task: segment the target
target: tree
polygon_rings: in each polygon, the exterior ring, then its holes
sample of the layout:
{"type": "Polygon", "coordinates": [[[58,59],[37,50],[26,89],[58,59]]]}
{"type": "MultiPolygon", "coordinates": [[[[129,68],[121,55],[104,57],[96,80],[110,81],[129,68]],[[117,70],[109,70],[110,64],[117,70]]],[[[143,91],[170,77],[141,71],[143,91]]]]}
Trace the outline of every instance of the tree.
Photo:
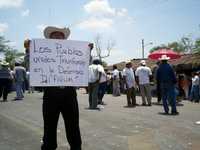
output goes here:
{"type": "MultiPolygon", "coordinates": [[[[166,44],[159,45],[161,46],[156,46],[151,49],[150,52],[153,52],[154,51],[162,48],[171,49],[176,52],[189,53],[193,53],[195,48],[196,47],[192,39],[188,36],[186,37],[182,37],[180,41],[177,41],[169,43],[165,45],[166,44]]],[[[198,43],[197,44],[198,46],[198,43]]]]}
{"type": "Polygon", "coordinates": [[[10,41],[4,40],[6,39],[2,36],[0,36],[0,52],[4,52],[10,47],[6,44],[10,41]]]}
{"type": "Polygon", "coordinates": [[[193,52],[194,47],[194,43],[192,39],[188,36],[187,37],[183,37],[182,36],[181,41],[182,46],[183,44],[184,52],[191,53],[193,52]]]}
{"type": "Polygon", "coordinates": [[[195,42],[195,47],[194,45],[195,49],[194,47],[194,52],[200,53],[200,38],[198,38],[195,42]]]}
{"type": "Polygon", "coordinates": [[[185,50],[183,44],[179,42],[173,42],[168,44],[168,48],[173,49],[173,51],[180,53],[181,52],[185,52],[185,50]]]}
{"type": "Polygon", "coordinates": [[[5,53],[5,61],[9,62],[11,66],[15,64],[14,63],[16,59],[22,57],[20,56],[24,56],[24,53],[21,53],[14,49],[8,49],[5,53]]]}
{"type": "Polygon", "coordinates": [[[157,50],[162,49],[167,49],[169,47],[167,45],[161,44],[163,45],[153,47],[150,51],[150,53],[151,53],[157,50]]]}
{"type": "Polygon", "coordinates": [[[15,59],[20,57],[25,55],[23,54],[25,53],[21,53],[19,52],[15,49],[14,49],[7,44],[11,41],[5,39],[3,36],[0,36],[0,53],[3,53],[5,56],[5,62],[6,60],[9,64],[10,62],[11,67],[14,63],[15,59]]]}
{"type": "Polygon", "coordinates": [[[108,42],[104,45],[106,46],[103,46],[103,42],[102,38],[99,34],[95,37],[94,41],[95,45],[96,55],[94,55],[94,57],[98,57],[101,62],[102,60],[102,59],[110,56],[110,53],[113,48],[115,45],[115,41],[111,40],[111,39],[107,41],[108,42]]]}

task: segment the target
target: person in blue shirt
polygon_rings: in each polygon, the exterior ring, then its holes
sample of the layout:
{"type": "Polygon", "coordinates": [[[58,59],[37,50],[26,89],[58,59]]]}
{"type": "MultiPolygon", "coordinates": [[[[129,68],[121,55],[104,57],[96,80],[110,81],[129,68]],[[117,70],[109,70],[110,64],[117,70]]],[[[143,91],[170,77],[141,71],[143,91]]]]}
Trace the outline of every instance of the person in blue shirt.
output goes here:
{"type": "Polygon", "coordinates": [[[171,114],[174,115],[178,115],[179,113],[176,108],[176,98],[175,87],[177,80],[176,81],[176,76],[173,69],[168,63],[167,61],[171,58],[166,56],[167,55],[162,55],[159,59],[161,62],[157,71],[157,73],[156,78],[157,76],[157,81],[160,82],[161,95],[162,97],[164,110],[166,114],[169,114],[169,109],[168,104],[172,105],[171,106],[171,114]]]}

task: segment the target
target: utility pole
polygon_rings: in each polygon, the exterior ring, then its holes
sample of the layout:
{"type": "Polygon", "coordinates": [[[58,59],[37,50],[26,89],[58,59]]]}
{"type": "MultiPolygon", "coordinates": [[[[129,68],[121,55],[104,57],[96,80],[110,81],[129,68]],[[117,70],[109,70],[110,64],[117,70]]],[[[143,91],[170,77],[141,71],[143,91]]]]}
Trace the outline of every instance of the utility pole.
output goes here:
{"type": "Polygon", "coordinates": [[[144,39],[142,39],[142,59],[144,59],[144,39]]]}
{"type": "Polygon", "coordinates": [[[151,42],[147,44],[144,44],[144,39],[142,39],[142,59],[144,59],[144,50],[145,46],[152,45],[154,43],[151,42]]]}

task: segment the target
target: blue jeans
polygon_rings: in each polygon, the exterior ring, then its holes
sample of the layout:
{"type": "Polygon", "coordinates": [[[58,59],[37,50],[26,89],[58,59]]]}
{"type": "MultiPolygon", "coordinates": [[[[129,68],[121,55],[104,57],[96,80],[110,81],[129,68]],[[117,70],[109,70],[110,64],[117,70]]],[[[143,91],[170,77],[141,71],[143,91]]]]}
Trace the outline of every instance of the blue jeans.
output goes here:
{"type": "Polygon", "coordinates": [[[23,88],[22,90],[23,86],[23,82],[17,82],[15,83],[16,87],[16,98],[22,99],[24,97],[23,94],[23,88]]]}
{"type": "Polygon", "coordinates": [[[175,85],[171,83],[161,83],[161,92],[163,103],[164,110],[167,114],[169,111],[168,104],[172,105],[171,106],[171,112],[173,113],[177,112],[176,105],[176,96],[175,89],[175,85]]]}
{"type": "Polygon", "coordinates": [[[191,101],[195,100],[193,101],[198,102],[199,102],[199,85],[193,85],[191,89],[190,96],[191,101]]]}

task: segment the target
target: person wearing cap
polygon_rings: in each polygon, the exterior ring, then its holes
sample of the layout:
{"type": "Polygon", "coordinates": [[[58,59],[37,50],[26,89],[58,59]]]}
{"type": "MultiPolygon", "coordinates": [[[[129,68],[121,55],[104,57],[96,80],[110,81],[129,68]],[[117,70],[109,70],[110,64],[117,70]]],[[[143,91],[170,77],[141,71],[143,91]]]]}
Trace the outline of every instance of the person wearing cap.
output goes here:
{"type": "Polygon", "coordinates": [[[116,65],[113,65],[112,80],[113,78],[113,96],[120,96],[120,74],[119,70],[118,70],[116,65]]]}
{"type": "Polygon", "coordinates": [[[126,61],[126,66],[123,70],[123,76],[126,87],[127,102],[127,106],[130,107],[135,107],[136,105],[136,90],[135,92],[136,84],[134,72],[132,68],[132,63],[133,62],[129,61],[127,63],[126,61]]]}
{"type": "MultiPolygon", "coordinates": [[[[57,147],[57,128],[60,112],[62,115],[64,120],[67,140],[70,146],[70,150],[81,150],[81,143],[82,145],[79,123],[79,111],[76,91],[75,87],[67,86],[63,87],[44,87],[43,104],[43,113],[44,129],[43,142],[41,148],[43,150],[55,150],[57,147]]],[[[60,28],[49,26],[44,29],[44,34],[45,38],[50,39],[58,39],[62,40],[67,39],[70,34],[70,32],[69,28],[60,28]]],[[[93,48],[93,44],[89,44],[90,49],[92,49],[93,48]]]]}
{"type": "Polygon", "coordinates": [[[24,84],[26,80],[26,73],[25,69],[22,65],[20,61],[16,61],[15,63],[14,72],[13,71],[14,75],[16,90],[16,96],[14,100],[22,100],[24,98],[23,91],[24,84]]]}
{"type": "Polygon", "coordinates": [[[139,86],[141,95],[142,97],[142,105],[145,106],[146,104],[146,98],[147,100],[148,106],[151,106],[151,94],[150,79],[152,76],[152,72],[150,68],[146,66],[146,64],[145,60],[141,60],[140,65],[136,70],[135,74],[136,76],[136,81],[139,86]]]}
{"type": "Polygon", "coordinates": [[[3,60],[0,64],[1,68],[0,66],[0,98],[1,98],[3,94],[3,102],[6,102],[7,101],[7,97],[11,87],[12,83],[12,81],[13,77],[9,68],[9,63],[8,63],[4,61],[3,60]]]}
{"type": "Polygon", "coordinates": [[[161,94],[163,103],[163,107],[164,107],[165,114],[169,114],[169,110],[168,105],[169,103],[171,106],[171,114],[173,115],[177,115],[180,113],[177,111],[176,104],[176,99],[175,86],[177,82],[176,76],[174,71],[172,67],[168,64],[168,60],[171,58],[166,56],[167,55],[162,55],[159,59],[161,62],[157,71],[157,76],[156,74],[157,79],[160,83],[161,94]]]}

